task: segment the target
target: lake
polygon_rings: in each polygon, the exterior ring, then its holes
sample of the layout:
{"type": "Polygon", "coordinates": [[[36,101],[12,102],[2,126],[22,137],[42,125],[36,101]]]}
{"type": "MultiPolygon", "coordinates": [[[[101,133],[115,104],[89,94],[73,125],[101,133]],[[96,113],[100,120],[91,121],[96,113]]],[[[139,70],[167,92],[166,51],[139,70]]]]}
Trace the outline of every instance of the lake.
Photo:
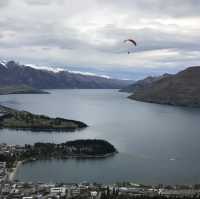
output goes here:
{"type": "Polygon", "coordinates": [[[79,182],[84,181],[108,183],[112,183],[118,181],[130,181],[147,184],[156,184],[160,183],[169,184],[189,184],[200,183],[200,157],[199,153],[200,149],[200,109],[168,106],[139,102],[127,99],[127,93],[121,93],[116,90],[49,90],[51,94],[42,94],[10,95],[0,96],[0,103],[7,106],[21,110],[25,110],[54,117],[61,117],[78,120],[85,122],[89,127],[83,130],[70,133],[17,131],[11,130],[0,130],[0,141],[12,144],[22,144],[38,142],[53,142],[60,143],[68,140],[93,138],[104,139],[110,142],[117,148],[119,152],[116,156],[105,159],[85,160],[67,159],[69,160],[47,160],[31,162],[21,166],[17,172],[16,179],[24,181],[61,182],[79,182]]]}

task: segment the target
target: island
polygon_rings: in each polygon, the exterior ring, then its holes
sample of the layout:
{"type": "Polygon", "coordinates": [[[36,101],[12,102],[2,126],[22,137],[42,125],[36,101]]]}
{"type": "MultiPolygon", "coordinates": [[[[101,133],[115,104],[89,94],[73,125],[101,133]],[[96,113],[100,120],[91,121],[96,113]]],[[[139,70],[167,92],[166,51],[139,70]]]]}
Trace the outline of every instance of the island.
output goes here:
{"type": "Polygon", "coordinates": [[[51,118],[47,116],[43,115],[32,114],[32,113],[25,111],[20,111],[3,106],[0,105],[0,128],[5,128],[10,129],[21,130],[42,131],[60,131],[65,132],[78,130],[86,127],[88,126],[84,123],[80,121],[71,120],[60,118],[51,118]]]}
{"type": "Polygon", "coordinates": [[[0,86],[0,95],[16,94],[49,94],[49,92],[41,90],[42,89],[37,89],[30,86],[24,85],[8,85],[6,86],[0,86]]]}

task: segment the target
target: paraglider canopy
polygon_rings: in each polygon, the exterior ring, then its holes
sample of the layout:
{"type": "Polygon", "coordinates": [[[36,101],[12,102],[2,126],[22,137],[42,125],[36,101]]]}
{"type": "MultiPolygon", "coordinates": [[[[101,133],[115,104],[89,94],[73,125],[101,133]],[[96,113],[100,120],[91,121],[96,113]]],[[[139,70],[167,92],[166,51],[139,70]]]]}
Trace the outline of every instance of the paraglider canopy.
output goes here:
{"type": "MultiPolygon", "coordinates": [[[[128,40],[124,40],[124,43],[130,43],[132,45],[137,46],[137,44],[135,40],[131,39],[126,39],[128,40]]],[[[128,55],[129,54],[132,52],[128,51],[128,55]]]]}
{"type": "Polygon", "coordinates": [[[130,42],[136,46],[137,46],[136,40],[135,42],[133,39],[128,39],[123,41],[126,43],[126,42],[130,42]]]}

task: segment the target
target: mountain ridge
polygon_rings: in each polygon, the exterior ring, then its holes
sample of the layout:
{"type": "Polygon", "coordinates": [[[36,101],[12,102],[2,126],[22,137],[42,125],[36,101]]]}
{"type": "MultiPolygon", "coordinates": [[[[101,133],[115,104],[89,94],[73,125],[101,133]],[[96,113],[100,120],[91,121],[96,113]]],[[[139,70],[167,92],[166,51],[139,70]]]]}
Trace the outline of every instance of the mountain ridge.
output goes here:
{"type": "Polygon", "coordinates": [[[177,73],[178,74],[168,76],[161,79],[152,83],[149,87],[139,89],[134,92],[129,98],[140,101],[147,102],[155,103],[172,105],[185,106],[196,107],[200,107],[200,66],[194,66],[187,68],[184,70],[177,73]]]}
{"type": "Polygon", "coordinates": [[[81,89],[119,89],[130,84],[130,81],[114,79],[111,79],[103,77],[88,75],[78,74],[70,72],[63,70],[56,72],[50,70],[40,69],[36,69],[30,66],[25,65],[21,65],[13,61],[8,61],[10,62],[4,63],[0,62],[0,86],[19,85],[25,85],[30,86],[34,88],[41,89],[76,89],[74,88],[81,89]]]}
{"type": "Polygon", "coordinates": [[[170,75],[171,74],[166,73],[160,76],[149,76],[143,79],[137,81],[132,84],[128,85],[128,86],[121,89],[120,88],[120,92],[123,92],[132,93],[139,89],[145,88],[149,86],[154,82],[159,80],[170,75]]]}

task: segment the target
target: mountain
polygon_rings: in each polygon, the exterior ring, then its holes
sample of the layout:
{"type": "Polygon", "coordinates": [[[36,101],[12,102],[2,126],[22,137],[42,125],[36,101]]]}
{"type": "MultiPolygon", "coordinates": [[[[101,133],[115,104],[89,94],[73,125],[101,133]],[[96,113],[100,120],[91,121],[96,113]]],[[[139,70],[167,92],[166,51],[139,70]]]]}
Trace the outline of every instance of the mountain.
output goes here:
{"type": "Polygon", "coordinates": [[[190,67],[174,75],[167,76],[157,81],[153,82],[150,86],[136,90],[130,97],[132,99],[140,101],[156,103],[163,104],[176,105],[183,106],[200,107],[200,66],[195,66],[197,67],[190,67]]]}
{"type": "Polygon", "coordinates": [[[163,74],[165,75],[155,77],[151,76],[149,76],[141,80],[139,80],[135,82],[132,84],[128,85],[128,86],[121,89],[120,88],[120,92],[123,92],[134,93],[136,90],[145,88],[150,86],[152,83],[157,81],[165,77],[169,76],[169,74],[163,74]]]}
{"type": "Polygon", "coordinates": [[[129,81],[113,79],[102,77],[97,76],[85,75],[69,72],[64,70],[58,71],[54,71],[41,69],[37,69],[30,66],[21,65],[13,61],[6,62],[0,62],[0,86],[19,85],[26,85],[34,88],[41,89],[73,89],[77,88],[82,89],[86,88],[91,89],[118,89],[128,85],[131,82],[129,81]]]}

